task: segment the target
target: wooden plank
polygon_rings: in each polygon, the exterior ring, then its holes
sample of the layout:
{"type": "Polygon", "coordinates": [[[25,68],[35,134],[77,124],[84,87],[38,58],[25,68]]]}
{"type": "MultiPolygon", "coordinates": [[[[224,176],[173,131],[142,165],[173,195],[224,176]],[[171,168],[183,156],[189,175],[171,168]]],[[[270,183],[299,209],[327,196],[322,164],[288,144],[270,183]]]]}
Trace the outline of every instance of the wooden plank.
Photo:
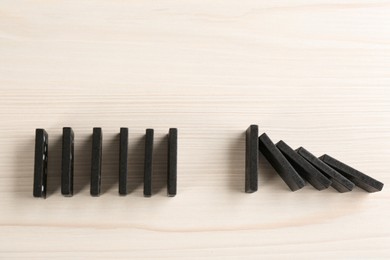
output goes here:
{"type": "Polygon", "coordinates": [[[302,145],[315,155],[330,154],[387,185],[390,181],[389,166],[390,130],[390,5],[388,0],[369,1],[363,0],[235,1],[106,1],[27,1],[1,0],[0,8],[0,259],[251,259],[390,259],[390,189],[368,194],[359,188],[342,194],[329,189],[317,193],[311,186],[292,193],[261,154],[258,192],[245,195],[245,128],[256,122],[273,139],[288,139],[290,144],[302,145]],[[43,128],[50,134],[46,200],[33,198],[35,128],[43,128]],[[60,195],[62,126],[72,126],[75,133],[74,196],[71,200],[60,195]],[[166,197],[166,130],[173,126],[179,128],[178,195],[171,199],[166,197]],[[91,135],[93,126],[100,126],[104,131],[102,171],[102,197],[95,199],[90,197],[91,135]],[[154,193],[151,199],[143,199],[144,135],[147,127],[155,129],[154,193]],[[129,126],[128,197],[118,197],[118,128],[129,126]]]}

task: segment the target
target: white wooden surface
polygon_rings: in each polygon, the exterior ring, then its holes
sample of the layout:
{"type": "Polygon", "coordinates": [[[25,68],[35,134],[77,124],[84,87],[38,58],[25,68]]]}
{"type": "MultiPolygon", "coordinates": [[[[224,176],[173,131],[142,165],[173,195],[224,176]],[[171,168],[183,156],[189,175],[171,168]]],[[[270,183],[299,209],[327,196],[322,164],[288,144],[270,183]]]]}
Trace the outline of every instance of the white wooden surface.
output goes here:
{"type": "Polygon", "coordinates": [[[389,154],[390,148],[390,1],[338,1],[332,0],[258,1],[2,1],[0,7],[0,259],[51,259],[276,259],[353,259],[390,258],[389,154]],[[253,194],[244,194],[244,130],[254,122],[275,141],[283,139],[295,148],[302,145],[317,155],[328,153],[386,183],[383,192],[369,194],[358,189],[342,195],[331,189],[320,192],[309,186],[293,194],[264,159],[260,158],[259,191],[253,194]],[[32,193],[34,128],[45,128],[49,133],[49,195],[46,200],[34,199],[32,193]],[[75,196],[70,198],[61,197],[59,187],[62,126],[73,126],[76,135],[75,196]],[[102,195],[98,198],[89,197],[90,137],[93,126],[103,127],[104,137],[102,195]],[[179,127],[178,196],[167,199],[164,183],[166,147],[165,135],[170,127],[179,127]],[[146,127],[155,127],[155,195],[151,198],[142,198],[143,136],[146,127]],[[130,194],[126,197],[117,196],[118,145],[117,134],[122,125],[130,128],[130,194]]]}

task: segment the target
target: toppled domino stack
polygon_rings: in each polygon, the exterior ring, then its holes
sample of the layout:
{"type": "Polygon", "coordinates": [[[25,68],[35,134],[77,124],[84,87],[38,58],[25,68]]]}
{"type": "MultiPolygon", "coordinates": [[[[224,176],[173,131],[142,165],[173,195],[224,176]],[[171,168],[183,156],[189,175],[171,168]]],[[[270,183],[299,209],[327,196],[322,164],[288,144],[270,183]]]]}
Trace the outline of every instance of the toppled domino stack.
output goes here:
{"type": "MultiPolygon", "coordinates": [[[[35,148],[34,174],[33,191],[33,197],[46,198],[47,180],[48,150],[48,133],[43,129],[36,129],[35,148]]],[[[74,133],[71,127],[63,127],[62,148],[61,183],[61,191],[62,195],[69,197],[73,196],[74,157],[74,133]]],[[[93,128],[92,141],[91,171],[90,188],[90,194],[95,197],[101,195],[101,180],[103,145],[103,134],[101,128],[93,128]]],[[[175,196],[177,192],[177,146],[178,132],[177,128],[170,128],[167,136],[168,140],[167,177],[167,195],[171,197],[175,196]]],[[[128,128],[120,128],[119,161],[119,186],[118,184],[119,195],[123,196],[128,194],[127,184],[128,170],[128,128]]],[[[144,197],[152,197],[153,156],[153,149],[154,129],[146,129],[144,167],[144,197]]]]}
{"type": "Polygon", "coordinates": [[[326,154],[318,158],[303,147],[294,150],[287,144],[283,141],[274,144],[265,132],[258,137],[258,125],[251,125],[246,131],[246,155],[245,192],[250,193],[257,191],[258,187],[258,182],[257,178],[258,170],[258,152],[260,151],[292,191],[298,190],[304,187],[307,181],[318,190],[322,190],[331,186],[339,192],[347,192],[352,190],[356,185],[368,192],[374,192],[381,191],[383,187],[383,183],[326,154]]]}

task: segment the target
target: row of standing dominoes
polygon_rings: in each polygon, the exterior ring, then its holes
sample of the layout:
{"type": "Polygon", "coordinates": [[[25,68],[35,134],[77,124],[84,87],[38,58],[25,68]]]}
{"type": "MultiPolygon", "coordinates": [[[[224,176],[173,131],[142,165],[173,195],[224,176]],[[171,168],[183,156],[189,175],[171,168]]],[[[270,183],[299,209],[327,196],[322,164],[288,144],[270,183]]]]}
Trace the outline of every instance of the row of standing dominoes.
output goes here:
{"type": "Polygon", "coordinates": [[[251,125],[246,132],[246,169],[245,192],[250,193],[257,191],[258,187],[258,153],[260,151],[292,191],[299,190],[305,186],[307,180],[312,186],[318,190],[322,190],[331,186],[340,192],[347,192],[352,190],[356,185],[368,192],[374,192],[381,191],[383,187],[383,183],[357,170],[334,158],[326,154],[318,158],[303,147],[294,150],[282,140],[275,144],[272,141],[265,132],[259,136],[258,125],[251,125]]]}
{"type": "MultiPolygon", "coordinates": [[[[33,197],[46,198],[47,182],[48,146],[48,133],[43,129],[36,129],[35,150],[34,178],[33,189],[33,197]]],[[[74,133],[71,127],[63,127],[62,150],[61,181],[61,193],[68,197],[73,196],[74,156],[74,133]]],[[[91,171],[90,192],[91,196],[99,196],[101,192],[102,145],[103,136],[101,128],[93,128],[92,147],[91,171]]],[[[177,191],[177,146],[178,132],[177,128],[170,128],[168,135],[168,145],[167,194],[171,197],[176,195],[177,191]]],[[[127,195],[128,191],[127,185],[128,167],[128,128],[120,128],[119,165],[119,195],[127,195]]],[[[153,158],[153,149],[154,129],[146,129],[145,144],[144,173],[144,196],[149,198],[152,194],[153,158]]]]}
{"type": "MultiPolygon", "coordinates": [[[[382,190],[383,183],[349,166],[326,154],[318,158],[302,147],[294,150],[282,140],[275,145],[265,132],[259,137],[258,125],[251,125],[246,132],[246,149],[245,190],[248,194],[258,190],[258,155],[260,151],[293,192],[304,187],[307,181],[318,190],[322,190],[331,186],[340,192],[352,191],[355,185],[369,192],[376,192],[382,190]]],[[[43,129],[36,129],[34,183],[33,193],[34,197],[46,197],[46,188],[48,153],[48,133],[43,129]]],[[[74,134],[72,128],[66,127],[63,130],[61,181],[61,191],[64,196],[73,196],[74,138],[74,134]]],[[[93,128],[91,171],[91,187],[90,192],[92,196],[99,196],[101,184],[102,144],[102,128],[93,128]]],[[[177,138],[178,132],[176,128],[170,128],[168,136],[168,163],[167,184],[168,196],[175,196],[177,189],[177,138]]],[[[152,194],[153,148],[154,129],[146,129],[144,168],[144,196],[149,198],[152,194]]],[[[127,195],[128,135],[128,128],[120,128],[119,168],[119,195],[127,195]]]]}

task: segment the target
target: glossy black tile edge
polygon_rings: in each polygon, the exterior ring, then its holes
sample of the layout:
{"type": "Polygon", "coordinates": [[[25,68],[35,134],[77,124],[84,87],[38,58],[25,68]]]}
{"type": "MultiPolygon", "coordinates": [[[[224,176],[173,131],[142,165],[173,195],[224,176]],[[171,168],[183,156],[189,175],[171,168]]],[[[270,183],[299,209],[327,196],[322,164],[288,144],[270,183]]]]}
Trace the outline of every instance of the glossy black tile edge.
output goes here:
{"type": "Polygon", "coordinates": [[[361,172],[326,154],[325,154],[318,158],[324,162],[337,171],[342,174],[351,181],[357,186],[371,193],[374,192],[381,191],[384,185],[383,183],[361,172]]]}
{"type": "Polygon", "coordinates": [[[33,192],[33,197],[46,198],[47,184],[47,176],[48,154],[48,136],[47,132],[43,129],[36,129],[35,134],[35,148],[34,169],[33,192]]]}
{"type": "Polygon", "coordinates": [[[315,188],[318,190],[322,190],[326,189],[331,185],[331,181],[313,166],[304,159],[286,143],[281,139],[276,145],[277,147],[282,153],[298,173],[302,177],[307,181],[315,188]]]}
{"type": "Polygon", "coordinates": [[[124,196],[128,194],[127,177],[128,179],[128,128],[120,128],[120,133],[119,154],[119,185],[118,189],[119,195],[124,196]]]}
{"type": "Polygon", "coordinates": [[[91,183],[90,192],[91,196],[99,196],[101,192],[101,176],[102,154],[102,129],[100,128],[93,128],[92,149],[91,171],[91,183]]]}
{"type": "Polygon", "coordinates": [[[149,198],[152,194],[152,182],[153,162],[153,148],[154,130],[152,129],[146,129],[145,146],[144,168],[144,196],[149,198]]]}
{"type": "Polygon", "coordinates": [[[303,178],[297,173],[293,167],[289,162],[279,150],[268,136],[264,132],[259,138],[259,149],[265,157],[270,163],[284,181],[292,191],[299,190],[305,186],[305,182],[303,178]]]}
{"type": "Polygon", "coordinates": [[[250,125],[246,131],[246,151],[245,158],[246,156],[245,167],[245,193],[252,193],[258,191],[258,155],[259,145],[258,136],[259,138],[258,131],[258,125],[250,125]]]}
{"type": "Polygon", "coordinates": [[[352,191],[355,186],[353,182],[349,181],[348,179],[338,172],[326,164],[311,153],[303,147],[299,147],[296,151],[301,156],[315,167],[320,171],[326,176],[331,179],[332,183],[331,186],[339,192],[342,193],[352,191]]]}
{"type": "Polygon", "coordinates": [[[176,128],[171,128],[169,129],[168,138],[168,164],[167,162],[168,167],[167,172],[168,172],[167,181],[167,194],[170,198],[171,197],[175,196],[177,193],[177,165],[178,135],[178,129],[176,128]]]}
{"type": "Polygon", "coordinates": [[[61,192],[63,196],[69,197],[73,196],[73,189],[74,167],[74,133],[71,127],[65,127],[63,128],[62,147],[62,154],[61,177],[61,192]]]}

